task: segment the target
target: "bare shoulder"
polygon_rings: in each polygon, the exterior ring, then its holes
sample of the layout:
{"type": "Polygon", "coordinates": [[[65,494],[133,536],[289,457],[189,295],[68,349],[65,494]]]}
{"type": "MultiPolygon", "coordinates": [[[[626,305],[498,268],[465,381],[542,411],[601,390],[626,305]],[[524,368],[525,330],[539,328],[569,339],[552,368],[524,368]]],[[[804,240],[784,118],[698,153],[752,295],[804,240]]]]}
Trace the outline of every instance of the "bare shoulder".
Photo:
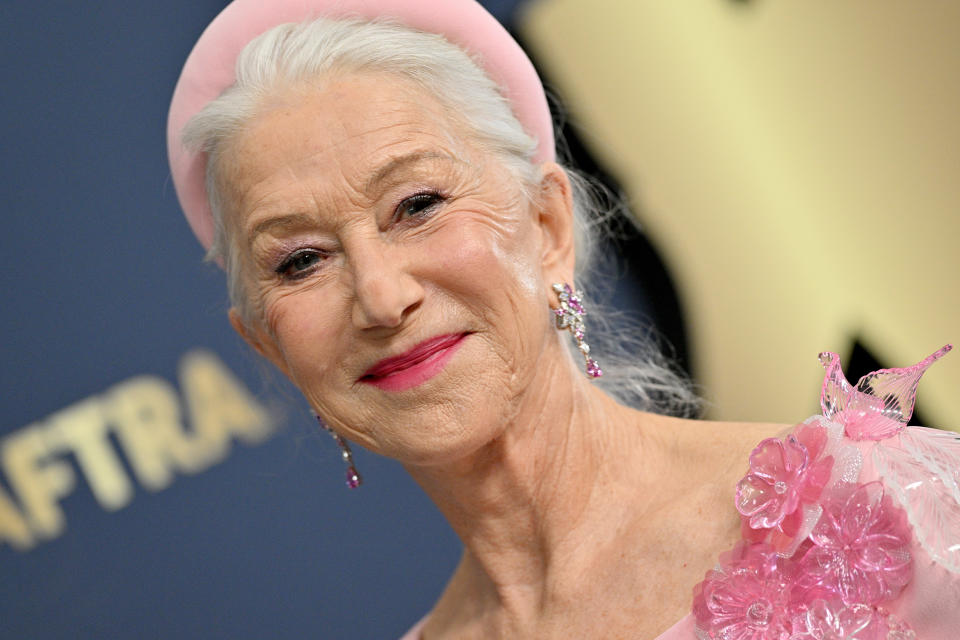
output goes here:
{"type": "Polygon", "coordinates": [[[793,427],[779,423],[727,422],[662,417],[661,431],[670,434],[673,455],[677,464],[686,471],[690,480],[698,484],[733,486],[746,470],[750,453],[763,439],[784,436],[793,427]]]}
{"type": "MultiPolygon", "coordinates": [[[[741,519],[735,507],[735,487],[747,471],[750,452],[765,438],[778,436],[790,429],[788,425],[768,423],[717,422],[658,417],[652,425],[665,455],[659,500],[654,509],[641,512],[635,525],[625,537],[626,547],[635,551],[635,565],[644,567],[644,578],[658,586],[654,596],[638,599],[642,616],[658,634],[689,612],[691,590],[715,564],[720,554],[732,548],[741,537],[741,519]]],[[[656,637],[652,632],[640,637],[656,637]]]]}

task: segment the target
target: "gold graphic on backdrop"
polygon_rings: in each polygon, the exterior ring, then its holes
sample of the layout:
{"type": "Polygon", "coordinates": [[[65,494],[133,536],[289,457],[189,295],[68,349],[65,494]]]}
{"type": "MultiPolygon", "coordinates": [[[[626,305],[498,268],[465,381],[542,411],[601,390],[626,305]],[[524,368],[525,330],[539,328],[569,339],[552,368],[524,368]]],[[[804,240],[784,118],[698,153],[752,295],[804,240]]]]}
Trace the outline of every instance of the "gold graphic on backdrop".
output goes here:
{"type": "MultiPolygon", "coordinates": [[[[524,12],[521,33],[568,104],[593,153],[633,196],[633,208],[673,276],[688,324],[695,373],[712,405],[711,417],[724,420],[797,421],[816,411],[822,372],[815,355],[825,349],[846,353],[856,338],[887,367],[912,364],[945,343],[960,341],[960,178],[960,45],[960,2],[880,3],[867,0],[750,3],[749,9],[721,0],[664,1],[660,0],[540,0],[524,12]]],[[[918,393],[929,426],[960,429],[960,357],[953,354],[926,375],[918,393]]]]}
{"type": "Polygon", "coordinates": [[[0,441],[0,467],[13,495],[9,495],[0,485],[0,542],[22,551],[62,534],[67,524],[59,502],[74,490],[79,477],[87,482],[95,499],[105,510],[114,511],[128,505],[133,497],[133,482],[121,464],[121,452],[132,468],[136,481],[147,490],[158,491],[168,486],[177,474],[193,474],[204,470],[226,458],[233,439],[255,445],[270,436],[274,428],[267,411],[212,353],[200,350],[187,353],[180,362],[179,380],[183,401],[169,381],[153,376],[139,376],[118,384],[100,395],[88,398],[64,409],[39,422],[13,432],[0,441]],[[112,434],[119,443],[120,452],[109,439],[112,434]]]}

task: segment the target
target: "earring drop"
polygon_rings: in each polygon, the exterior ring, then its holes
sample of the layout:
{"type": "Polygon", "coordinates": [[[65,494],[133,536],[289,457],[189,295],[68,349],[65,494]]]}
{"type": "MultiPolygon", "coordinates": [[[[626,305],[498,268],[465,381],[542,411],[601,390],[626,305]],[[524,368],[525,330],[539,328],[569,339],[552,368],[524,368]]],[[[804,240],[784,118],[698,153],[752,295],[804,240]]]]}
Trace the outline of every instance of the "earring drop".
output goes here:
{"type": "Polygon", "coordinates": [[[603,371],[595,360],[589,356],[590,348],[584,339],[585,331],[583,320],[585,313],[582,302],[583,292],[573,290],[568,283],[556,283],[551,286],[559,296],[560,307],[553,310],[556,320],[557,330],[569,329],[573,335],[577,348],[584,356],[587,375],[593,378],[597,378],[603,375],[603,371]]]}
{"type": "Polygon", "coordinates": [[[362,480],[354,464],[351,448],[346,440],[327,425],[318,414],[316,418],[321,427],[325,429],[330,434],[337,444],[341,451],[341,456],[347,466],[346,475],[346,484],[348,488],[353,489],[358,487],[362,484],[362,480]]]}

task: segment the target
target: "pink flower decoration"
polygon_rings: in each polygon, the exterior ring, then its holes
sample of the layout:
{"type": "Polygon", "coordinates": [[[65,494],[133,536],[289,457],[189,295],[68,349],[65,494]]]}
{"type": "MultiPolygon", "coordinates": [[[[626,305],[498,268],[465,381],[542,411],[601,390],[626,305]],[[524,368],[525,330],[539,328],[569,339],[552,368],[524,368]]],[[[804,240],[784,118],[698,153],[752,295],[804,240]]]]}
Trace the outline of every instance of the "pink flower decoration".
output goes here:
{"type": "Polygon", "coordinates": [[[826,594],[835,594],[847,605],[874,605],[897,597],[912,575],[912,559],[909,549],[911,534],[904,512],[895,506],[885,493],[881,482],[877,481],[853,488],[848,486],[824,500],[824,513],[809,536],[813,546],[805,553],[800,562],[802,574],[801,582],[804,588],[826,594]]]}
{"type": "Polygon", "coordinates": [[[762,441],[750,455],[750,471],[738,484],[736,490],[736,508],[747,520],[751,529],[777,529],[782,536],[790,539],[797,534],[802,518],[801,505],[816,503],[830,477],[834,461],[832,456],[823,455],[827,440],[826,428],[817,424],[803,424],[783,440],[772,438],[762,441]]]}
{"type": "Polygon", "coordinates": [[[812,602],[806,609],[802,622],[808,637],[820,640],[845,640],[856,637],[858,640],[871,631],[871,625],[876,628],[878,615],[874,608],[864,605],[855,605],[848,608],[838,601],[830,602],[819,599],[812,602]]]}
{"type": "Polygon", "coordinates": [[[794,635],[789,640],[916,640],[916,635],[910,626],[880,607],[873,607],[862,604],[847,606],[838,600],[829,601],[818,599],[803,607],[800,614],[795,617],[794,635]]]}
{"type": "Polygon", "coordinates": [[[721,569],[709,571],[704,580],[694,590],[693,611],[700,637],[728,640],[779,640],[790,637],[792,627],[790,593],[796,574],[794,565],[788,560],[780,557],[770,545],[740,543],[733,550],[721,556],[721,569]]]}

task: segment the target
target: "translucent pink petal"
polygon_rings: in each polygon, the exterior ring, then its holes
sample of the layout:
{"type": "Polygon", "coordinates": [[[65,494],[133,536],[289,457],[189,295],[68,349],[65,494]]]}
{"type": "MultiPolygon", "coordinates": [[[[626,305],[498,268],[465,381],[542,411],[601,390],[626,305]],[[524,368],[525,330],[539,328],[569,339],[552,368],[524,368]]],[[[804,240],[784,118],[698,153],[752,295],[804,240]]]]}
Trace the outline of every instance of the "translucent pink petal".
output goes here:
{"type": "MultiPolygon", "coordinates": [[[[807,609],[804,622],[808,633],[814,638],[822,640],[847,640],[862,631],[873,621],[875,614],[873,608],[863,605],[856,605],[852,607],[847,607],[837,602],[828,602],[822,599],[817,599],[807,609]]],[[[860,635],[855,636],[860,639],[860,635]]]]}
{"type": "Polygon", "coordinates": [[[750,456],[750,465],[751,473],[767,480],[773,483],[783,478],[785,468],[783,443],[778,438],[769,438],[762,441],[752,452],[750,456]]]}
{"type": "Polygon", "coordinates": [[[779,510],[780,512],[780,521],[784,517],[796,511],[800,503],[800,498],[799,494],[796,490],[797,487],[788,485],[786,492],[782,495],[783,499],[779,510]]]}
{"type": "Polygon", "coordinates": [[[783,517],[782,502],[774,501],[770,501],[759,511],[750,517],[750,526],[755,529],[769,529],[775,527],[782,521],[783,517]]]}
{"type": "Polygon", "coordinates": [[[835,574],[838,580],[840,596],[845,604],[876,604],[883,599],[883,591],[882,586],[878,580],[876,574],[868,573],[851,566],[847,563],[843,563],[835,574]]]}
{"type": "Polygon", "coordinates": [[[751,516],[759,512],[772,501],[777,498],[776,494],[771,483],[753,474],[749,474],[738,483],[736,490],[736,507],[739,513],[745,516],[751,516]]]}
{"type": "Polygon", "coordinates": [[[769,535],[769,543],[775,551],[780,554],[786,554],[793,545],[795,541],[794,536],[785,533],[779,529],[773,529],[769,535]]]}
{"type": "MultiPolygon", "coordinates": [[[[837,553],[820,546],[815,546],[809,550],[803,558],[802,563],[805,573],[804,577],[808,578],[807,585],[810,586],[817,584],[823,585],[824,581],[834,574],[838,565],[837,553]]],[[[836,584],[831,583],[823,586],[830,592],[836,593],[838,588],[836,584]]]]}
{"type": "Polygon", "coordinates": [[[770,532],[770,529],[755,529],[750,526],[748,517],[741,520],[741,536],[746,542],[753,543],[763,542],[770,532]]]}
{"type": "Polygon", "coordinates": [[[748,626],[746,622],[736,622],[718,629],[719,633],[716,637],[720,640],[762,640],[755,636],[753,631],[748,626]]]}
{"type": "Polygon", "coordinates": [[[860,538],[874,523],[884,494],[882,485],[878,480],[861,486],[851,495],[841,513],[840,523],[841,527],[841,536],[845,542],[853,542],[860,538]]]}
{"type": "Polygon", "coordinates": [[[790,476],[795,477],[798,472],[804,470],[808,461],[808,454],[805,446],[791,433],[784,439],[783,444],[784,468],[790,476]]]}
{"type": "Polygon", "coordinates": [[[809,459],[812,460],[819,458],[825,447],[828,440],[828,435],[826,429],[822,426],[813,422],[812,424],[800,424],[797,428],[794,433],[798,441],[806,448],[809,459]]]}
{"type": "Polygon", "coordinates": [[[731,615],[740,610],[743,606],[744,594],[735,592],[727,587],[726,583],[721,582],[711,585],[705,592],[708,598],[707,605],[710,612],[715,616],[731,615]]]}
{"type": "Polygon", "coordinates": [[[885,548],[880,545],[868,545],[862,551],[857,561],[857,566],[867,571],[878,572],[883,571],[893,575],[911,564],[911,556],[907,553],[901,552],[899,547],[885,548]]]}
{"type": "Polygon", "coordinates": [[[810,538],[817,546],[825,548],[834,546],[840,537],[840,526],[831,509],[825,509],[824,513],[811,533],[810,538]]]}
{"type": "Polygon", "coordinates": [[[834,460],[832,456],[827,456],[822,459],[815,462],[807,468],[802,485],[799,490],[800,500],[805,503],[809,503],[814,502],[819,499],[825,486],[829,480],[834,466],[834,460]]]}
{"type": "Polygon", "coordinates": [[[780,523],[780,531],[781,531],[788,536],[794,536],[798,531],[803,520],[803,513],[799,510],[794,510],[780,523]]]}

